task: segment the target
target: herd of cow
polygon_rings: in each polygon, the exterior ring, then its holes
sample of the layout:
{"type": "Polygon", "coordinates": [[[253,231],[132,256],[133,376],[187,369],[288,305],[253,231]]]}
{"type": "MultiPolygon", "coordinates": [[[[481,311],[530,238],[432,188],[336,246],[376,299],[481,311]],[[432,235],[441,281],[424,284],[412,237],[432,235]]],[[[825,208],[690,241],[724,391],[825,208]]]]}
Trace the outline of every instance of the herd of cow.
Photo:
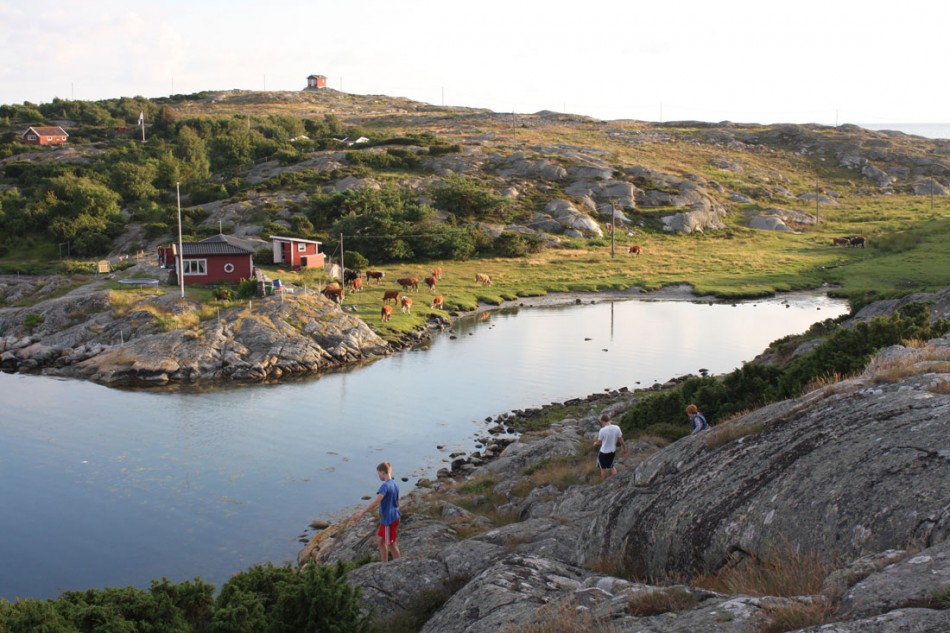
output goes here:
{"type": "MultiPolygon", "coordinates": [[[[332,282],[326,285],[321,292],[325,297],[338,303],[342,303],[344,295],[344,286],[353,292],[361,292],[364,286],[373,281],[377,285],[381,284],[385,276],[385,271],[368,270],[364,273],[359,270],[345,270],[342,286],[337,282],[332,282]]],[[[420,280],[416,277],[406,277],[395,280],[401,289],[388,289],[383,292],[383,304],[380,314],[382,322],[390,321],[394,307],[398,304],[404,313],[410,314],[413,303],[412,297],[400,294],[412,291],[418,291],[420,280]]],[[[442,277],[442,267],[435,267],[423,281],[431,292],[435,292],[436,285],[442,277]]],[[[489,275],[482,273],[475,273],[475,285],[491,286],[492,282],[489,275]]],[[[431,304],[431,309],[444,309],[444,299],[442,295],[436,295],[431,304]]]]}
{"type": "Polygon", "coordinates": [[[832,245],[837,247],[838,246],[860,247],[864,248],[867,242],[867,238],[864,236],[844,236],[842,237],[836,237],[832,238],[832,245]]]}

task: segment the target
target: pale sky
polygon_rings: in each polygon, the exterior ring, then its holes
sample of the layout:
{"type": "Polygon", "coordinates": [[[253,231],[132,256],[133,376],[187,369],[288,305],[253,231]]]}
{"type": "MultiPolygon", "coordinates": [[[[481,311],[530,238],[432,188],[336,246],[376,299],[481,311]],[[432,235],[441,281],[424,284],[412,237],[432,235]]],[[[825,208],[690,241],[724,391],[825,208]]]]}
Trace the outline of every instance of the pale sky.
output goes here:
{"type": "Polygon", "coordinates": [[[327,75],[329,87],[353,93],[398,96],[435,104],[490,108],[498,112],[564,111],[606,119],[630,118],[651,121],[691,120],[772,123],[895,123],[950,122],[950,80],[945,75],[950,57],[950,3],[943,0],[799,0],[790,3],[765,0],[577,0],[480,0],[476,2],[445,0],[50,0],[30,4],[22,0],[0,0],[0,103],[47,102],[54,98],[92,100],[128,96],[156,97],[207,90],[299,90],[309,74],[327,75]]]}

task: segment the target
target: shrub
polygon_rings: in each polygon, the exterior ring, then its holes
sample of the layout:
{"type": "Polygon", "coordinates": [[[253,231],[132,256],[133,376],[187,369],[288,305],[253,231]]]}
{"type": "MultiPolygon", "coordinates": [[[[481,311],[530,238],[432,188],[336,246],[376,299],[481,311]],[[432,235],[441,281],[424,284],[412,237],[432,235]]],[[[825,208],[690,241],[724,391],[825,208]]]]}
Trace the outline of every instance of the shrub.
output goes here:
{"type": "Polygon", "coordinates": [[[28,313],[24,319],[24,326],[30,334],[44,322],[45,318],[43,315],[36,313],[28,313]]]}
{"type": "Polygon", "coordinates": [[[234,296],[234,292],[231,288],[223,287],[215,287],[212,293],[214,299],[221,301],[229,301],[233,300],[234,296]]]}

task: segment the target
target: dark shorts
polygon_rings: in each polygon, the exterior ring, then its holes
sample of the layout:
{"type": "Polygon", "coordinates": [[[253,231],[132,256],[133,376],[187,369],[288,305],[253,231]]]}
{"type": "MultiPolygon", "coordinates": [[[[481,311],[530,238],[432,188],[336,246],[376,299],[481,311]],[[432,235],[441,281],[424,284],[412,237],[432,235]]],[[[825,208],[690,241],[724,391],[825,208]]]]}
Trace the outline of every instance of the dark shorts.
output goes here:
{"type": "Polygon", "coordinates": [[[387,543],[392,544],[396,542],[399,522],[399,518],[390,525],[380,525],[377,536],[381,538],[387,543]]]}
{"type": "Polygon", "coordinates": [[[598,467],[603,470],[608,470],[612,468],[614,461],[616,452],[606,453],[601,452],[598,454],[597,463],[598,467]]]}

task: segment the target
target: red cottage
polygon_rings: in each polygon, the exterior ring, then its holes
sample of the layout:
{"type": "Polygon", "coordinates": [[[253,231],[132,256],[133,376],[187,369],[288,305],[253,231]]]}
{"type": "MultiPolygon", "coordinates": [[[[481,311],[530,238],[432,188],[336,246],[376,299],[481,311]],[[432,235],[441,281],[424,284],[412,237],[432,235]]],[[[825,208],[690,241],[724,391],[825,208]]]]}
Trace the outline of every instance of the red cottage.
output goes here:
{"type": "Polygon", "coordinates": [[[67,142],[68,135],[62,127],[56,126],[30,126],[21,136],[21,141],[28,144],[43,145],[53,145],[62,144],[67,142]]]}
{"type": "MultiPolygon", "coordinates": [[[[186,242],[182,244],[184,281],[185,285],[196,284],[210,284],[220,282],[229,282],[238,283],[243,279],[254,278],[253,251],[245,241],[237,237],[219,235],[197,242],[186,242]]],[[[177,282],[177,272],[174,277],[177,282]]]]}
{"type": "Polygon", "coordinates": [[[325,254],[318,252],[321,242],[290,237],[269,236],[273,243],[274,264],[282,264],[289,268],[301,267],[308,268],[323,268],[325,261],[325,254]]]}
{"type": "Polygon", "coordinates": [[[327,86],[327,78],[322,75],[311,75],[307,77],[307,89],[323,88],[327,86]]]}

